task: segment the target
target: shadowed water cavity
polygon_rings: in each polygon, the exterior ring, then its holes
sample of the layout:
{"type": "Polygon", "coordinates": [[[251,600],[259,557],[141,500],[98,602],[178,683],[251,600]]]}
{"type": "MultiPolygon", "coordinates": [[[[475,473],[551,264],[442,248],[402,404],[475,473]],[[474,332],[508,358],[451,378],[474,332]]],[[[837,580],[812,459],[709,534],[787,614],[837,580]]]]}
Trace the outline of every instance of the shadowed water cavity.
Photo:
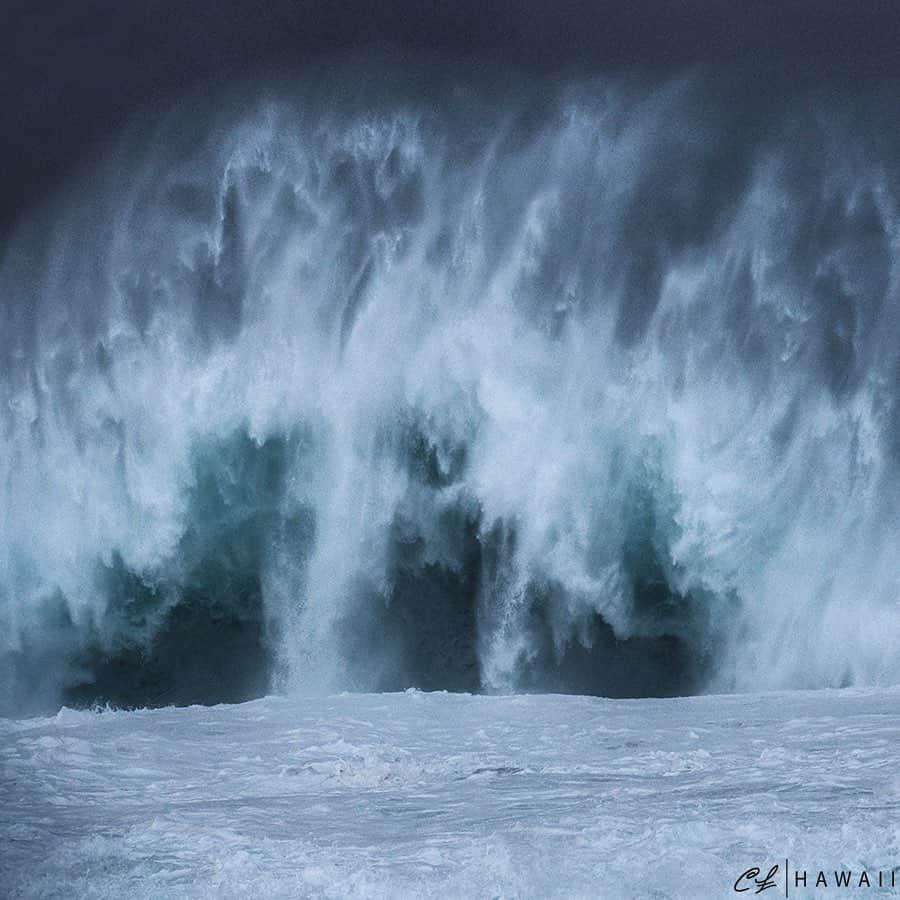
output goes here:
{"type": "MultiPolygon", "coordinates": [[[[155,706],[241,702],[272,690],[279,633],[267,614],[263,594],[264,566],[276,544],[301,559],[310,554],[316,531],[314,512],[304,507],[285,515],[286,482],[291,460],[306,451],[308,439],[296,434],[255,442],[243,430],[226,439],[204,442],[195,449],[185,531],[165,569],[151,573],[130,572],[118,554],[98,566],[97,588],[105,594],[104,613],[87,636],[76,629],[60,601],[54,616],[59,644],[66,649],[69,676],[60,699],[68,705],[155,706]]],[[[416,522],[396,513],[387,542],[387,579],[375,586],[361,574],[352,587],[356,595],[337,627],[349,686],[363,690],[441,690],[477,692],[485,688],[480,667],[479,634],[491,585],[516,539],[507,527],[484,528],[477,502],[465,498],[441,511],[437,525],[443,547],[437,560],[416,522]]],[[[553,610],[566,603],[562,585],[535,581],[527,586],[528,651],[521,661],[518,690],[594,694],[613,697],[665,696],[689,693],[702,685],[709,654],[690,643],[697,624],[689,619],[693,601],[670,588],[652,545],[652,499],[643,495],[635,500],[624,553],[633,583],[637,613],[651,623],[651,636],[620,639],[599,613],[584,616],[560,633],[553,623],[553,610]]],[[[444,469],[435,448],[415,426],[406,425],[398,443],[401,464],[416,491],[438,492],[452,485],[465,468],[466,448],[454,448],[444,469]]]]}

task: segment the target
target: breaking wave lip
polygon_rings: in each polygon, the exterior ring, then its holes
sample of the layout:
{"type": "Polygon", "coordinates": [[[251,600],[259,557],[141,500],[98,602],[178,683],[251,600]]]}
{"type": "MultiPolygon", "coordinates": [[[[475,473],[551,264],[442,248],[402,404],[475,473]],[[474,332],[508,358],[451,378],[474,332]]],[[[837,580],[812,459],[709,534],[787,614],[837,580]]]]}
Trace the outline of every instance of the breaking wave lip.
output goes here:
{"type": "Polygon", "coordinates": [[[747,142],[701,76],[640,89],[610,79],[494,86],[448,77],[417,96],[400,73],[372,65],[369,83],[338,67],[295,85],[258,81],[211,101],[187,100],[160,121],[138,121],[101,164],[75,178],[56,201],[21,224],[0,261],[2,524],[0,528],[1,708],[5,712],[103,700],[126,705],[234,701],[267,692],[345,689],[555,690],[630,696],[899,682],[900,351],[897,286],[897,153],[862,109],[855,116],[827,98],[785,107],[762,140],[747,142]]]}

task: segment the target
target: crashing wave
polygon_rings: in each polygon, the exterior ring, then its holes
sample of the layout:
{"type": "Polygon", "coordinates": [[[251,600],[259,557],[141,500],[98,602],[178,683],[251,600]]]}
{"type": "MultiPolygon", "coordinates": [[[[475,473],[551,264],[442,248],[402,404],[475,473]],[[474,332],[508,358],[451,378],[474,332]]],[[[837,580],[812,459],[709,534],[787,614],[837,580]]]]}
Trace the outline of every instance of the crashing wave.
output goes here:
{"type": "Polygon", "coordinates": [[[554,88],[537,81],[490,89],[458,79],[414,93],[398,74],[375,68],[365,87],[345,71],[304,78],[303,87],[257,82],[211,99],[190,98],[160,121],[147,116],[15,233],[0,261],[2,521],[0,525],[0,706],[7,711],[98,700],[129,704],[234,700],[276,690],[401,689],[581,691],[619,696],[900,681],[900,481],[900,304],[897,297],[898,185],[893,147],[862,112],[821,115],[828,98],[780,109],[763,138],[749,144],[700,76],[652,88],[585,79],[554,88]]]}

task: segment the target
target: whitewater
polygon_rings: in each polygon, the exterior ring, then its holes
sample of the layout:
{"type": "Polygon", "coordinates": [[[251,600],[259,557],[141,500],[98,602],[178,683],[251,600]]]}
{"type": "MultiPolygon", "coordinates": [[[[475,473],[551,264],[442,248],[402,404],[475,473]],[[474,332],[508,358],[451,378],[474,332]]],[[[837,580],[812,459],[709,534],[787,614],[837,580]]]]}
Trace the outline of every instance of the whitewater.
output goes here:
{"type": "MultiPolygon", "coordinates": [[[[777,866],[778,894],[836,897],[836,886],[815,887],[819,870],[900,878],[898,685],[900,676],[900,147],[890,91],[811,86],[738,104],[726,84],[701,68],[677,78],[557,76],[362,55],[213,83],[141,111],[17,220],[0,247],[0,894],[18,897],[721,897],[777,866]]],[[[853,896],[895,892],[883,883],[853,896]]]]}
{"type": "Polygon", "coordinates": [[[753,880],[779,867],[763,897],[784,896],[784,866],[787,859],[789,898],[894,897],[900,889],[900,776],[895,759],[900,730],[897,689],[851,690],[628,701],[553,695],[507,697],[415,692],[294,700],[274,697],[231,706],[108,712],[63,710],[54,717],[0,724],[3,770],[11,776],[0,796],[0,874],[10,895],[23,898],[220,897],[676,898],[680,900],[755,896],[753,880]],[[851,873],[851,888],[836,887],[835,871],[851,873]],[[814,886],[822,871],[828,886],[814,886]]]}
{"type": "Polygon", "coordinates": [[[144,116],[12,235],[0,266],[3,341],[0,572],[4,711],[50,711],[63,702],[151,703],[238,700],[275,690],[562,690],[611,696],[887,684],[900,682],[900,495],[896,470],[900,443],[897,186],[885,134],[822,97],[783,107],[757,142],[735,134],[730,111],[695,77],[647,88],[601,79],[562,84],[433,82],[416,91],[389,65],[348,94],[348,72],[314,71],[295,83],[257,82],[188,98],[161,116],[144,116]]]}

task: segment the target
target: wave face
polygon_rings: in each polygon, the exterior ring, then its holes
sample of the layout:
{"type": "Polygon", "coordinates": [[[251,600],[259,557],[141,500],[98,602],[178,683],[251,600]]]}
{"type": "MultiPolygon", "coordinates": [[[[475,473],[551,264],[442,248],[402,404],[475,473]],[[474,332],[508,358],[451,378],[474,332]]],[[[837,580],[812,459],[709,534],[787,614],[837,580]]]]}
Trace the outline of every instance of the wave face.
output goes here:
{"type": "Polygon", "coordinates": [[[828,96],[783,104],[749,137],[740,116],[701,76],[651,87],[597,79],[481,85],[457,79],[409,90],[409,76],[377,67],[306,74],[299,84],[252,82],[208,100],[193,96],[159,120],[146,116],[14,233],[0,263],[0,440],[0,677],[3,711],[97,702],[128,704],[222,702],[279,690],[554,690],[626,696],[900,682],[900,331],[897,132],[880,127],[877,110],[828,96]]]}

